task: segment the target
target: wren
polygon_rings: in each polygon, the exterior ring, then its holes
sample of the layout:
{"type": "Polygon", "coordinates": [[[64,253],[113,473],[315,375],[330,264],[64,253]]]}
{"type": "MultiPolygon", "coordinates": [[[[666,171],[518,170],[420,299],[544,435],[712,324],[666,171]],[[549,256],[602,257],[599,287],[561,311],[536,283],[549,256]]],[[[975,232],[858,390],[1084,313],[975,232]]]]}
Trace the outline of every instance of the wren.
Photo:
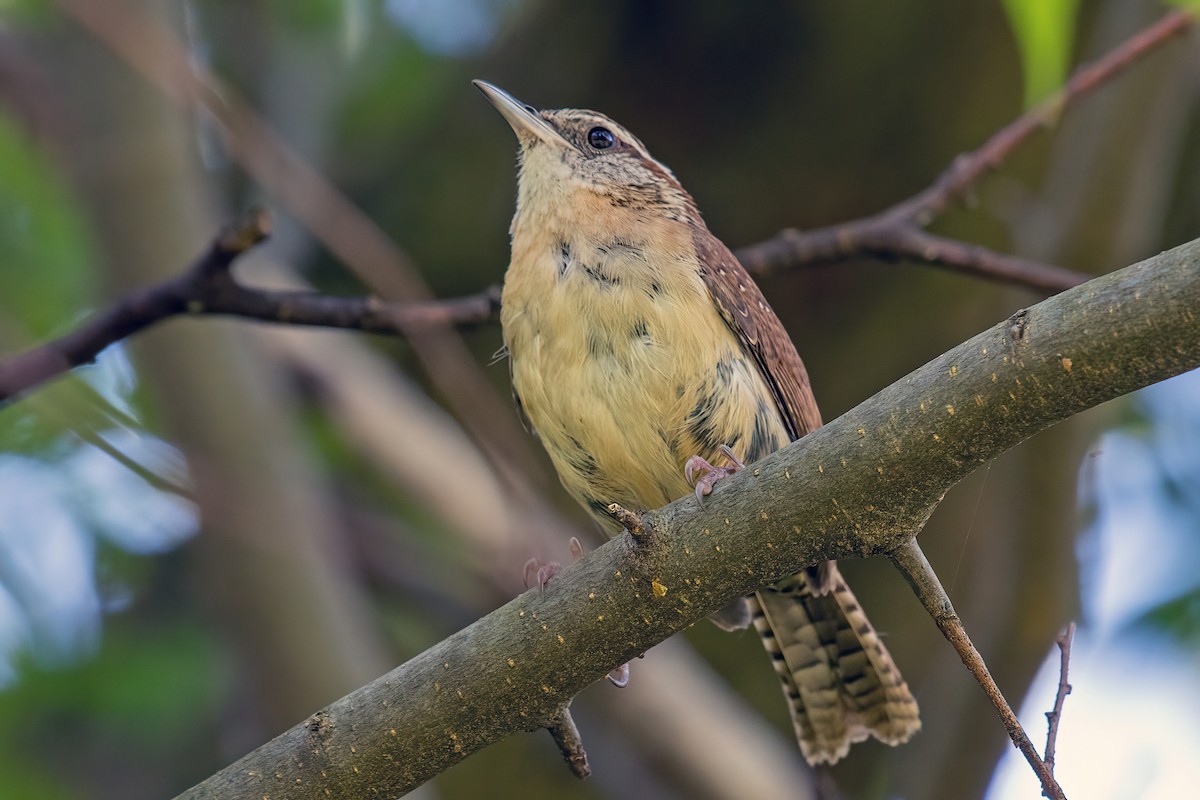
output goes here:
{"type": "MultiPolygon", "coordinates": [[[[613,535],[619,530],[606,512],[611,502],[633,509],[656,509],[689,493],[695,472],[697,495],[707,493],[716,479],[745,462],[754,462],[822,425],[805,368],[790,338],[752,279],[728,248],[709,231],[694,202],[669,169],[653,158],[639,139],[605,115],[584,109],[536,110],[487,82],[474,82],[514,129],[519,143],[516,211],[511,225],[512,253],[503,288],[501,319],[516,401],[545,447],[565,488],[613,535]],[[731,462],[730,468],[713,467],[719,455],[731,462]]],[[[781,679],[802,753],[810,763],[833,763],[847,754],[850,744],[872,736],[892,746],[908,740],[920,727],[917,703],[834,562],[827,562],[760,590],[712,619],[726,629],[755,625],[781,679]]]]}

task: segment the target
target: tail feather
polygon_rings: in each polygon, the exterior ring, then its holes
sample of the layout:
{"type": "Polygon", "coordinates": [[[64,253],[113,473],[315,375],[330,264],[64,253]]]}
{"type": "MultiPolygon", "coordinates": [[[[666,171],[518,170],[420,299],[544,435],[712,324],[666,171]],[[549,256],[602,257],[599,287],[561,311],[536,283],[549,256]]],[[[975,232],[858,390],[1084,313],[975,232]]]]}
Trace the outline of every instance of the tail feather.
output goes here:
{"type": "Polygon", "coordinates": [[[780,677],[803,755],[811,763],[833,763],[846,755],[851,744],[872,736],[892,746],[908,740],[920,727],[917,704],[891,658],[835,565],[803,573],[758,591],[752,620],[780,677]]]}

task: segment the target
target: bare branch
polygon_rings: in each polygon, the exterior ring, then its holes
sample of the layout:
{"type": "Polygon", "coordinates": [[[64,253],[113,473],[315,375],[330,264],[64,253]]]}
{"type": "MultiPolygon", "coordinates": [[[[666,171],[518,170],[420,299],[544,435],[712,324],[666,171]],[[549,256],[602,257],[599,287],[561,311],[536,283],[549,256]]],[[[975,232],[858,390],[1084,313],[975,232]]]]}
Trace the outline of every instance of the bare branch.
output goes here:
{"type": "Polygon", "coordinates": [[[766,274],[780,268],[795,268],[833,263],[866,256],[892,261],[905,258],[985,278],[1022,285],[1048,292],[1062,291],[1090,279],[1091,275],[996,252],[981,246],[930,234],[910,221],[884,213],[877,216],[805,232],[788,228],[766,241],[736,251],[737,258],[754,274],[766,274]]]}
{"type": "Polygon", "coordinates": [[[269,232],[269,220],[265,213],[256,210],[241,222],[215,238],[205,253],[200,256],[184,274],[159,285],[130,293],[109,309],[93,316],[82,325],[64,336],[4,361],[0,361],[0,402],[40,384],[77,366],[91,362],[106,347],[168,317],[189,311],[189,304],[201,302],[211,293],[232,282],[228,269],[235,258],[265,238],[269,232]]]}
{"type": "Polygon", "coordinates": [[[405,331],[437,325],[454,325],[465,327],[495,319],[499,309],[499,289],[493,287],[477,294],[448,300],[407,303],[386,302],[376,297],[339,297],[299,291],[275,291],[250,288],[235,282],[226,282],[188,309],[189,313],[234,316],[269,322],[359,330],[372,333],[402,335],[405,331]]]}
{"type": "Polygon", "coordinates": [[[644,539],[648,534],[641,515],[616,503],[611,503],[607,509],[609,515],[636,539],[644,539]]]}
{"type": "Polygon", "coordinates": [[[1072,688],[1068,680],[1068,671],[1072,644],[1076,626],[1072,620],[1068,625],[1065,631],[1056,638],[1056,643],[1060,650],[1060,673],[1058,687],[1053,709],[1046,713],[1048,724],[1047,740],[1045,750],[1045,763],[1048,771],[1052,776],[1055,764],[1056,744],[1059,726],[1066,696],[1071,693],[1072,688]]]}
{"type": "Polygon", "coordinates": [[[1173,9],[1154,23],[1119,44],[1096,61],[1078,67],[1063,88],[996,133],[983,145],[971,153],[960,155],[928,188],[884,213],[900,219],[924,225],[958,199],[989,170],[995,169],[1038,130],[1053,127],[1066,109],[1190,26],[1194,20],[1192,12],[1173,9]]]}
{"type": "Polygon", "coordinates": [[[1051,764],[1041,758],[991,674],[983,658],[970,639],[946,592],[914,537],[910,539],[891,554],[893,562],[905,577],[945,637],[952,645],[994,706],[1013,744],[1019,749],[1042,784],[1044,796],[1056,800],[1066,800],[1062,789],[1054,778],[1051,764]]]}
{"type": "Polygon", "coordinates": [[[892,553],[917,531],[947,490],[982,464],[1057,421],[1135,389],[1200,366],[1200,246],[1198,240],[1054,297],[999,323],[915,371],[837,419],[720,483],[702,506],[692,495],[641,516],[656,546],[636,546],[628,535],[619,536],[561,572],[542,594],[527,592],[407,663],[318,713],[313,724],[292,729],[182,795],[191,800],[239,797],[310,798],[400,795],[472,753],[513,733],[547,727],[566,701],[614,668],[744,594],[822,560],[892,553]]]}
{"type": "MultiPolygon", "coordinates": [[[[57,7],[187,113],[200,104],[220,126],[228,154],[277,204],[295,216],[348,269],[360,276],[367,285],[390,301],[432,304],[434,297],[410,258],[385,232],[280,135],[238,92],[193,58],[179,36],[137,5],[126,0],[56,0],[57,7]]],[[[453,328],[442,324],[443,315],[428,313],[411,322],[403,313],[389,319],[407,339],[418,361],[445,401],[509,482],[522,491],[523,470],[513,467],[533,463],[533,446],[453,328]]]]}
{"type": "MultiPolygon", "coordinates": [[[[282,144],[258,117],[217,90],[210,75],[187,76],[187,69],[154,70],[158,62],[176,64],[175,45],[166,32],[122,10],[120,20],[134,20],[158,46],[145,50],[104,15],[77,0],[60,0],[62,6],[153,79],[166,93],[182,103],[194,93],[225,121],[231,137],[242,136],[243,161],[267,185],[282,189],[283,177],[266,164],[289,163],[311,191],[285,193],[323,198],[321,208],[294,209],[310,224],[333,218],[339,223],[314,225],[350,266],[368,264],[376,278],[394,268],[405,277],[399,294],[424,298],[402,305],[374,298],[339,298],[310,293],[270,291],[244,287],[228,277],[229,262],[250,246],[201,257],[214,269],[212,281],[200,262],[178,279],[129,294],[66,336],[0,363],[0,403],[95,358],[104,348],[153,324],[180,313],[232,315],[264,321],[343,328],[407,336],[442,389],[478,384],[474,372],[463,367],[462,349],[440,333],[450,326],[478,324],[499,318],[500,292],[495,286],[475,295],[439,301],[425,298],[425,290],[401,253],[332,187],[282,144]],[[350,236],[343,232],[348,219],[354,223],[350,236]]],[[[1190,25],[1191,14],[1175,10],[1092,64],[1081,67],[1059,93],[1002,129],[976,151],[961,156],[927,189],[875,216],[806,232],[788,229],[763,242],[740,249],[736,254],[749,271],[760,273],[871,256],[886,260],[905,258],[1046,291],[1061,291],[1086,281],[1090,276],[931,234],[922,228],[1036,131],[1053,123],[1064,109],[1190,25]]],[[[488,414],[464,414],[466,420],[493,417],[488,414]]],[[[462,398],[463,391],[446,391],[448,398],[462,398]]]]}
{"type": "Polygon", "coordinates": [[[278,291],[249,288],[239,283],[229,270],[234,260],[268,235],[269,219],[265,212],[255,211],[245,220],[217,237],[207,250],[184,274],[156,285],[132,292],[70,333],[0,363],[0,404],[76,367],[92,362],[103,349],[166,319],[182,314],[233,316],[288,324],[344,328],[391,335],[435,325],[469,325],[494,320],[499,308],[499,290],[495,286],[478,294],[441,302],[389,303],[374,297],[333,297],[310,292],[278,291]]]}
{"type": "Polygon", "coordinates": [[[996,168],[1037,131],[1054,125],[1066,109],[1190,26],[1194,18],[1188,11],[1171,11],[1094,62],[1081,66],[1061,90],[997,132],[977,150],[958,156],[928,188],[876,215],[835,226],[805,232],[786,230],[766,241],[737,251],[737,256],[750,272],[763,273],[773,270],[842,261],[859,256],[873,256],[885,259],[903,257],[980,276],[1048,291],[1061,291],[1081,283],[1092,276],[998,253],[981,247],[931,236],[922,230],[964,195],[988,171],[996,168]]]}
{"type": "Polygon", "coordinates": [[[569,702],[560,707],[559,711],[547,725],[547,729],[558,746],[566,762],[574,775],[581,779],[588,777],[591,771],[586,752],[583,747],[580,734],[570,712],[570,706],[569,702]]]}

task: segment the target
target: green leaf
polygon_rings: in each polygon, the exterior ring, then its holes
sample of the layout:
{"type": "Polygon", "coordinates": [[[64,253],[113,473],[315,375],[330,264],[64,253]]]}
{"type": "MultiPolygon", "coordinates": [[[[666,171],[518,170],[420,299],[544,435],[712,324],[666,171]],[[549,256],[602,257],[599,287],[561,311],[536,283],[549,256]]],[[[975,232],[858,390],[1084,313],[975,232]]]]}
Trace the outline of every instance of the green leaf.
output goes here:
{"type": "Polygon", "coordinates": [[[1021,54],[1025,77],[1025,105],[1031,106],[1057,90],[1065,81],[1074,43],[1075,23],[1079,4],[1078,0],[1004,0],[1004,6],[1021,54]]]}

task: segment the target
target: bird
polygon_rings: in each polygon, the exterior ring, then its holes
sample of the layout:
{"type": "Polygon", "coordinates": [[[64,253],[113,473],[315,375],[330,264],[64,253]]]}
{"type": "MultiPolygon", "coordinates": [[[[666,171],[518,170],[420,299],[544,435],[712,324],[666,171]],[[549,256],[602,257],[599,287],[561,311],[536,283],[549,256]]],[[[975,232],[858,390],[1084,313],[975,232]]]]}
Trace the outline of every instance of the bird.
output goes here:
{"type": "MultiPolygon", "coordinates": [[[[818,428],[822,424],[807,372],[787,332],[744,267],[707,227],[692,196],[631,132],[600,112],[580,109],[537,110],[490,83],[475,83],[510,125],[519,141],[516,207],[510,229],[511,257],[502,288],[501,323],[515,403],[544,446],[563,486],[612,537],[620,531],[609,513],[610,503],[633,509],[655,509],[694,492],[701,499],[719,479],[818,428]]],[[[847,755],[851,744],[872,737],[892,746],[905,742],[921,727],[917,702],[836,565],[830,560],[762,589],[711,617],[723,629],[756,628],[781,681],[802,755],[811,764],[832,764],[847,755]]]]}

